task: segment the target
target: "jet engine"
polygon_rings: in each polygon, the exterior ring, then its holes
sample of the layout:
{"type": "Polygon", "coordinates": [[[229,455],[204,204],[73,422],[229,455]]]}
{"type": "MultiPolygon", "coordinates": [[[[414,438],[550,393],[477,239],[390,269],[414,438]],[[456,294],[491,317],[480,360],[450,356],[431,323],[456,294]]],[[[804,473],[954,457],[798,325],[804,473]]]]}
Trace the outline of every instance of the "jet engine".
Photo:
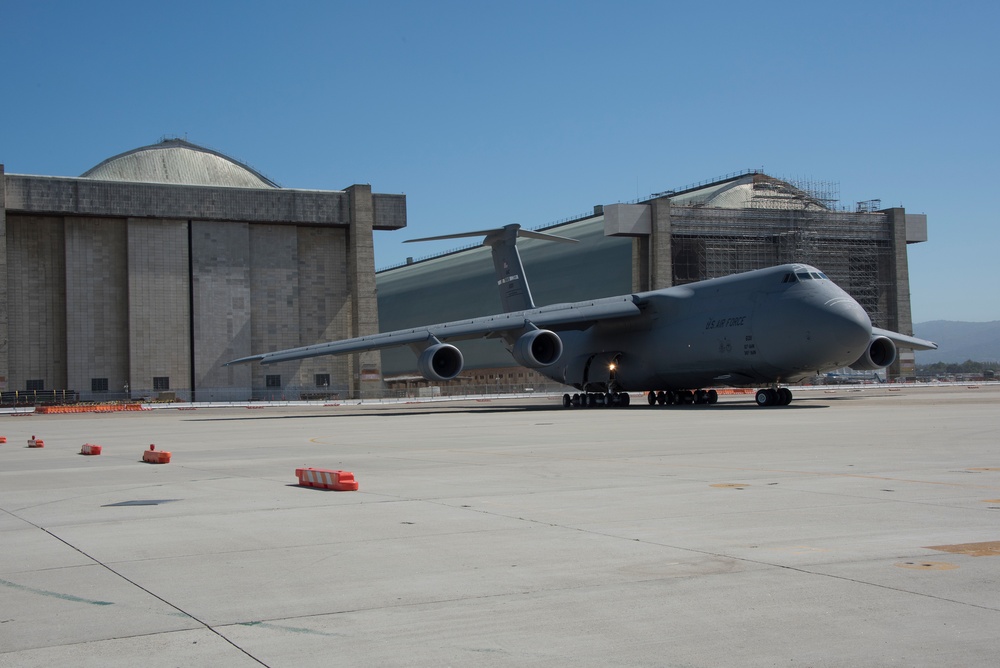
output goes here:
{"type": "Polygon", "coordinates": [[[536,368],[548,366],[556,362],[560,357],[563,351],[563,345],[559,335],[549,330],[535,329],[524,334],[517,339],[510,353],[518,363],[527,368],[536,368]]]}
{"type": "Polygon", "coordinates": [[[455,378],[462,370],[464,365],[464,359],[460,350],[453,345],[440,343],[425,348],[418,358],[418,369],[426,380],[445,381],[455,378]]]}
{"type": "Polygon", "coordinates": [[[882,336],[874,336],[862,356],[850,366],[851,369],[864,371],[881,369],[890,366],[896,359],[896,347],[892,340],[882,336]]]}

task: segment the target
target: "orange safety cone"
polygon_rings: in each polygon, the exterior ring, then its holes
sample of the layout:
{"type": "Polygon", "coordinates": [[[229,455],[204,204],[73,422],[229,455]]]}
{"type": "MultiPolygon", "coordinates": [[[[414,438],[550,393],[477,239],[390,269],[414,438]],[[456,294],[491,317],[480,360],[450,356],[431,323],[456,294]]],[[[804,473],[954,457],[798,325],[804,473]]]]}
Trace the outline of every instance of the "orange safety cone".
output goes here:
{"type": "Polygon", "coordinates": [[[102,451],[102,446],[100,445],[85,443],[81,448],[80,455],[100,455],[102,451]]]}
{"type": "Polygon", "coordinates": [[[28,441],[27,448],[44,448],[44,442],[42,439],[38,439],[33,435],[28,441]]]}
{"type": "Polygon", "coordinates": [[[147,463],[162,464],[169,463],[171,458],[171,452],[167,451],[155,451],[155,444],[150,444],[149,449],[143,452],[142,461],[147,463]]]}
{"type": "Polygon", "coordinates": [[[309,487],[339,491],[357,491],[359,487],[353,473],[348,471],[307,468],[296,469],[296,474],[299,480],[299,485],[309,487]]]}

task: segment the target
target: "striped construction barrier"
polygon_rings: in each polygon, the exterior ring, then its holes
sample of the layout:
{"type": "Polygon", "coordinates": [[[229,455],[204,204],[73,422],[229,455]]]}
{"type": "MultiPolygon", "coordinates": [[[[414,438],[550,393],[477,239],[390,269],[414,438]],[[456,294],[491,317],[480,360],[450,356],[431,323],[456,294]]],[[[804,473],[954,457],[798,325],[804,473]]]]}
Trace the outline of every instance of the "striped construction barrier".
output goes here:
{"type": "Polygon", "coordinates": [[[4,444],[7,443],[7,437],[5,436],[0,436],[0,444],[4,444]]]}
{"type": "Polygon", "coordinates": [[[44,441],[35,437],[33,434],[29,440],[28,438],[27,447],[30,448],[44,448],[44,441]]]}
{"type": "Polygon", "coordinates": [[[155,451],[155,444],[151,444],[148,450],[143,451],[142,460],[143,462],[157,464],[165,464],[170,462],[171,456],[171,452],[167,451],[155,451]]]}
{"type": "Polygon", "coordinates": [[[82,455],[100,455],[102,451],[102,446],[100,445],[86,443],[82,445],[80,453],[82,455]]]}
{"type": "Polygon", "coordinates": [[[47,414],[80,413],[96,412],[100,413],[107,412],[137,411],[150,410],[137,403],[129,404],[94,404],[63,406],[39,406],[35,408],[36,413],[47,414]]]}
{"type": "Polygon", "coordinates": [[[357,491],[359,487],[353,473],[348,471],[307,468],[299,468],[295,472],[301,486],[340,491],[357,491]]]}

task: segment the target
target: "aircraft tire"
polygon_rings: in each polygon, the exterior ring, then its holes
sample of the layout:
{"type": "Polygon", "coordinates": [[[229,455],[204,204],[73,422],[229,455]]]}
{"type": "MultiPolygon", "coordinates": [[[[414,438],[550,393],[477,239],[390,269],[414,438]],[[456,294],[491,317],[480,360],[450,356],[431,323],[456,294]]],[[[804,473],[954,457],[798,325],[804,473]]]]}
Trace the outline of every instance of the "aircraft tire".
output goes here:
{"type": "Polygon", "coordinates": [[[718,393],[715,389],[707,391],[707,401],[709,405],[713,405],[717,403],[718,399],[718,393]]]}
{"type": "Polygon", "coordinates": [[[630,404],[630,396],[627,392],[623,392],[618,394],[618,405],[622,407],[628,407],[630,404]]]}
{"type": "Polygon", "coordinates": [[[778,396],[778,405],[785,406],[790,404],[793,398],[792,392],[787,388],[780,388],[777,390],[778,396]]]}
{"type": "Polygon", "coordinates": [[[655,391],[649,391],[647,395],[647,399],[649,406],[655,406],[657,401],[657,396],[655,391]]]}
{"type": "Polygon", "coordinates": [[[767,389],[761,389],[757,391],[755,396],[755,400],[758,406],[763,407],[767,407],[773,405],[772,397],[767,389]]]}
{"type": "Polygon", "coordinates": [[[572,397],[568,394],[564,394],[562,398],[562,404],[564,408],[568,408],[572,407],[572,397]]]}
{"type": "Polygon", "coordinates": [[[661,390],[657,395],[656,399],[658,404],[662,406],[668,402],[669,395],[661,390]]]}

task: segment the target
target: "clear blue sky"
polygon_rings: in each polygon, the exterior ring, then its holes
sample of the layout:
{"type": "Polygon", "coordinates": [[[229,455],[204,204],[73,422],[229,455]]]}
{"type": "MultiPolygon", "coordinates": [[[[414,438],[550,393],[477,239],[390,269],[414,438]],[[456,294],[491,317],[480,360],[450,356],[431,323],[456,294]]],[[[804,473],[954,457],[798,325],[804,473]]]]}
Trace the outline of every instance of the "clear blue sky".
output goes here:
{"type": "Polygon", "coordinates": [[[407,194],[409,229],[375,234],[378,267],[455,245],[401,245],[403,239],[512,223],[533,227],[592,210],[592,205],[619,202],[748,168],[760,168],[777,177],[839,182],[842,203],[873,199],[928,215],[930,242],[909,247],[913,320],[1000,320],[1000,130],[1000,8],[993,2],[545,2],[61,2],[0,0],[0,46],[4,72],[0,110],[0,160],[11,173],[76,176],[112,155],[176,135],[239,159],[286,187],[332,189],[370,182],[375,191],[407,194]]]}

